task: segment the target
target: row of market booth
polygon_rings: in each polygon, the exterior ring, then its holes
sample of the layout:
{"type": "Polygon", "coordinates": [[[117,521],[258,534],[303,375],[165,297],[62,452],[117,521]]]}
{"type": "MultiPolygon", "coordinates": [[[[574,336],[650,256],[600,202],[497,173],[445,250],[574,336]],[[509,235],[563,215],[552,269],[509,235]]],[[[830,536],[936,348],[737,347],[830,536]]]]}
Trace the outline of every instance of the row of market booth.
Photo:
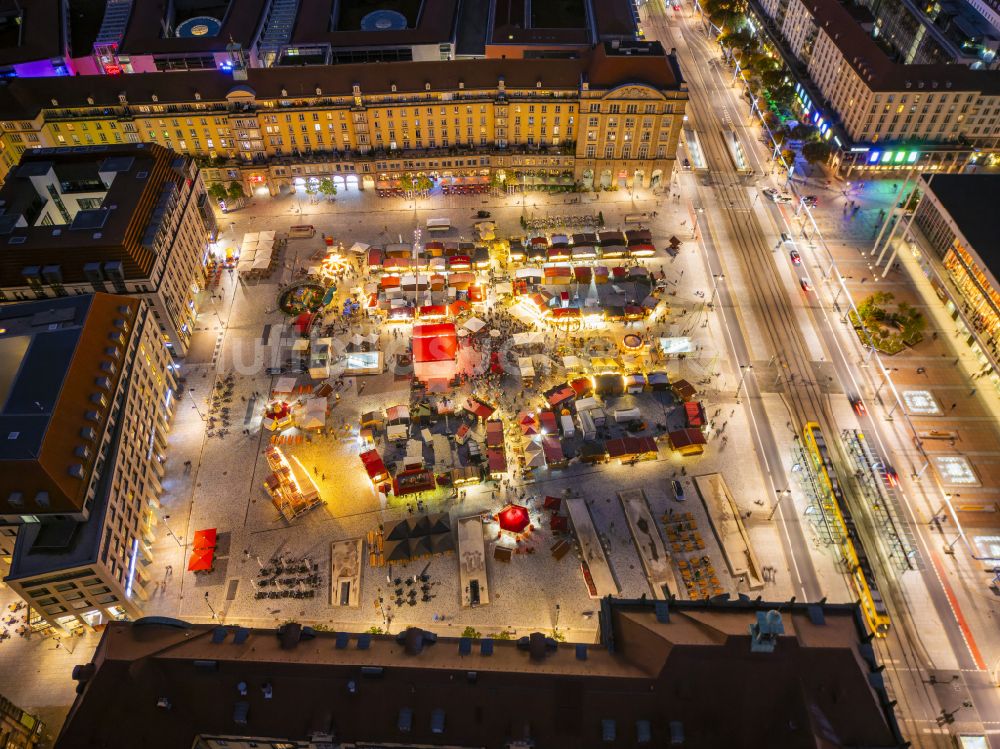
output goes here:
{"type": "Polygon", "coordinates": [[[237,271],[246,275],[267,275],[273,270],[277,257],[275,231],[248,232],[244,236],[237,254],[238,262],[236,266],[237,271]]]}
{"type": "Polygon", "coordinates": [[[517,238],[509,240],[508,257],[512,263],[581,262],[602,259],[606,260],[639,259],[653,257],[656,252],[650,230],[636,229],[625,232],[613,231],[590,233],[540,235],[528,238],[517,238]]]}
{"type": "Polygon", "coordinates": [[[318,487],[310,474],[295,456],[287,457],[279,447],[272,445],[265,450],[265,456],[270,472],[265,479],[264,487],[276,508],[285,520],[290,521],[307,511],[321,505],[323,501],[318,487]]]}
{"type": "Polygon", "coordinates": [[[366,254],[368,268],[372,271],[383,271],[388,272],[412,270],[463,270],[488,268],[490,263],[490,247],[468,242],[451,243],[435,241],[430,241],[423,245],[420,253],[414,253],[412,244],[398,243],[389,244],[382,248],[369,247],[366,254]]]}

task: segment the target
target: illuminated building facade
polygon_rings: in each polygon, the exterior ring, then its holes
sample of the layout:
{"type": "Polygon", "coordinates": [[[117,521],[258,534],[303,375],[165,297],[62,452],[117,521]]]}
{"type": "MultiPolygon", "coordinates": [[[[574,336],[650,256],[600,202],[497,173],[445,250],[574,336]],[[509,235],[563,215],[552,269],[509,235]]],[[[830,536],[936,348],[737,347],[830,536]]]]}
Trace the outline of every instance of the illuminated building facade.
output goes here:
{"type": "MultiPolygon", "coordinates": [[[[192,333],[198,292],[205,286],[205,265],[208,241],[215,231],[215,219],[195,160],[154,144],[110,144],[100,148],[53,148],[25,150],[0,189],[0,248],[0,301],[43,299],[83,293],[104,292],[135,295],[147,300],[166,344],[178,357],[185,354],[192,333]]],[[[71,79],[52,78],[47,80],[73,83],[71,79]]]]}
{"type": "Polygon", "coordinates": [[[750,0],[748,8],[784,53],[794,58],[806,71],[797,84],[800,117],[817,126],[836,149],[835,163],[847,176],[856,171],[956,171],[974,163],[992,162],[1000,149],[1000,70],[975,70],[959,64],[906,64],[890,59],[871,35],[874,18],[868,9],[834,0],[750,0]]]}
{"type": "Polygon", "coordinates": [[[945,306],[964,334],[984,373],[983,378],[1000,388],[1000,254],[995,228],[995,197],[1000,187],[1000,175],[986,174],[951,175],[945,174],[925,175],[915,180],[922,197],[916,207],[912,223],[908,225],[910,246],[945,306]]]}
{"type": "Polygon", "coordinates": [[[6,582],[46,623],[61,629],[96,625],[114,619],[139,616],[146,593],[157,498],[161,491],[162,464],[175,387],[169,352],[163,344],[151,308],[140,299],[106,294],[90,294],[0,306],[0,349],[8,376],[4,381],[0,427],[7,436],[0,447],[0,522],[18,529],[6,582]]]}
{"type": "Polygon", "coordinates": [[[546,60],[504,59],[310,67],[251,69],[243,83],[217,71],[129,76],[127,92],[120,79],[99,75],[76,80],[53,78],[11,82],[0,91],[0,140],[8,169],[31,143],[46,146],[151,142],[199,160],[206,183],[242,181],[248,191],[266,188],[273,194],[310,180],[331,177],[340,188],[374,189],[377,180],[398,179],[400,175],[496,177],[497,184],[516,183],[520,175],[569,178],[592,189],[656,185],[669,181],[688,94],[675,58],[657,43],[613,41],[598,45],[579,58],[546,60]]]}

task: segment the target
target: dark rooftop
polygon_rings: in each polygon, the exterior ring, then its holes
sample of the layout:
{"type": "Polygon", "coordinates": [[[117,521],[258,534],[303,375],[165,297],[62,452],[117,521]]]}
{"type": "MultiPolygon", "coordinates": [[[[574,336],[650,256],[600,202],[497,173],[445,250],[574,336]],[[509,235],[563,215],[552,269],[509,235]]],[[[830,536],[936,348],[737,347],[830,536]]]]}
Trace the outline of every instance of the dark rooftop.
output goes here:
{"type": "MultiPolygon", "coordinates": [[[[131,13],[120,48],[121,53],[136,55],[151,54],[182,54],[224,52],[226,45],[232,41],[241,44],[244,49],[250,49],[267,6],[267,0],[221,0],[217,2],[181,3],[176,0],[169,4],[160,0],[133,0],[131,13]],[[217,19],[222,23],[216,35],[163,37],[166,8],[169,6],[175,9],[199,4],[205,6],[204,13],[192,8],[188,15],[206,15],[217,19]],[[222,12],[216,11],[215,6],[221,6],[222,12]]],[[[181,19],[177,17],[174,24],[175,28],[181,19]]]]}
{"type": "MultiPolygon", "coordinates": [[[[380,47],[396,45],[403,46],[450,42],[453,37],[459,0],[421,0],[416,24],[404,29],[394,30],[362,31],[340,26],[333,28],[333,8],[335,0],[300,0],[291,42],[296,45],[327,43],[334,47],[380,47]]],[[[372,3],[372,10],[381,7],[381,3],[372,3]]]]}
{"type": "Polygon", "coordinates": [[[61,0],[0,0],[0,65],[10,65],[63,56],[63,42],[61,34],[61,0]]]}
{"type": "Polygon", "coordinates": [[[396,636],[316,632],[294,623],[279,631],[213,627],[160,618],[109,624],[90,665],[80,668],[78,696],[55,747],[190,747],[196,735],[266,737],[299,742],[318,734],[335,734],[338,744],[444,745],[498,749],[515,740],[553,749],[596,746],[613,731],[615,747],[665,746],[682,733],[684,747],[803,747],[832,746],[903,747],[871,645],[863,642],[864,626],[856,605],[730,602],[605,601],[601,603],[601,644],[560,644],[538,632],[514,642],[485,639],[475,648],[460,639],[411,629],[396,636]],[[770,609],[780,609],[783,634],[775,635],[770,653],[752,649],[751,627],[770,609]]]}
{"type": "MultiPolygon", "coordinates": [[[[0,248],[0,287],[24,286],[24,268],[32,266],[58,265],[64,284],[86,281],[84,266],[91,262],[121,262],[125,278],[141,278],[149,274],[154,258],[152,250],[142,245],[143,236],[162,190],[169,181],[179,186],[184,177],[172,168],[176,154],[157,144],[124,144],[110,146],[34,149],[25,152],[18,167],[10,173],[0,189],[0,220],[0,248]],[[33,226],[41,204],[48,200],[47,194],[41,196],[29,177],[45,175],[50,168],[54,171],[63,193],[98,191],[105,194],[103,208],[79,212],[68,226],[33,226]],[[9,216],[25,216],[21,226],[11,226],[9,216]],[[105,187],[101,174],[111,179],[110,187],[105,187]]],[[[81,78],[53,77],[9,84],[37,90],[60,82],[67,90],[80,85],[81,78]]],[[[181,74],[148,74],[162,79],[181,74]]],[[[110,76],[87,76],[104,80],[110,76]]]]}
{"type": "Polygon", "coordinates": [[[1000,174],[942,174],[922,174],[923,180],[929,184],[929,189],[950,215],[968,242],[987,265],[995,278],[1000,278],[1000,235],[997,231],[997,220],[994,212],[997,208],[997,196],[1000,192],[1000,174]]]}

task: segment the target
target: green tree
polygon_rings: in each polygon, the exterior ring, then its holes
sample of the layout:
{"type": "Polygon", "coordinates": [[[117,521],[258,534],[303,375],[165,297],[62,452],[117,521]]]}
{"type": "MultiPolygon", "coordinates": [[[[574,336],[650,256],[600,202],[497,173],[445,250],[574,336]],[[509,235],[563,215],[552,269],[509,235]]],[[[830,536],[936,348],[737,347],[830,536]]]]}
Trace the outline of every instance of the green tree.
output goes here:
{"type": "Polygon", "coordinates": [[[823,141],[815,141],[804,144],[801,150],[802,156],[811,164],[821,163],[827,161],[831,154],[832,150],[829,144],[823,141]]]}
{"type": "MultiPolygon", "coordinates": [[[[736,31],[724,34],[719,39],[719,43],[726,47],[744,50],[756,42],[749,32],[745,30],[736,31]]],[[[729,12],[727,11],[719,11],[722,12],[729,12]]]]}
{"type": "Polygon", "coordinates": [[[510,630],[506,629],[502,631],[497,633],[492,637],[496,640],[501,640],[508,641],[513,639],[513,634],[510,630]]]}
{"type": "Polygon", "coordinates": [[[776,105],[784,109],[788,109],[794,100],[796,94],[793,86],[786,84],[776,88],[770,92],[770,98],[776,105]]]}
{"type": "Polygon", "coordinates": [[[235,202],[240,202],[244,200],[246,196],[246,194],[242,184],[238,181],[233,180],[228,187],[227,192],[229,199],[235,202]]]}
{"type": "Polygon", "coordinates": [[[226,200],[229,198],[229,194],[225,185],[221,183],[214,183],[207,190],[208,195],[216,200],[226,200]]]}
{"type": "Polygon", "coordinates": [[[415,189],[420,192],[423,193],[429,192],[433,186],[433,181],[427,176],[422,174],[417,176],[414,182],[415,189]]]}
{"type": "Polygon", "coordinates": [[[818,137],[818,129],[811,125],[803,123],[801,123],[790,129],[789,133],[790,137],[797,140],[801,140],[805,142],[813,140],[818,137]]]}
{"type": "Polygon", "coordinates": [[[748,64],[753,71],[760,75],[766,72],[781,68],[779,62],[766,53],[756,53],[749,58],[748,64]]]}
{"type": "Polygon", "coordinates": [[[331,178],[328,177],[321,180],[318,187],[319,193],[329,198],[336,196],[337,192],[336,186],[331,178]]]}
{"type": "Polygon", "coordinates": [[[412,175],[406,173],[402,175],[400,181],[400,185],[402,189],[406,192],[412,192],[414,188],[414,181],[412,175]]]}
{"type": "Polygon", "coordinates": [[[764,86],[769,89],[775,89],[780,87],[786,77],[786,73],[782,70],[768,70],[761,74],[761,81],[764,86]]]}
{"type": "Polygon", "coordinates": [[[781,150],[780,156],[786,167],[791,167],[794,163],[795,159],[795,155],[794,151],[786,148],[781,150]]]}
{"type": "Polygon", "coordinates": [[[461,637],[473,639],[480,639],[482,634],[473,627],[472,625],[465,627],[462,633],[461,637]]]}

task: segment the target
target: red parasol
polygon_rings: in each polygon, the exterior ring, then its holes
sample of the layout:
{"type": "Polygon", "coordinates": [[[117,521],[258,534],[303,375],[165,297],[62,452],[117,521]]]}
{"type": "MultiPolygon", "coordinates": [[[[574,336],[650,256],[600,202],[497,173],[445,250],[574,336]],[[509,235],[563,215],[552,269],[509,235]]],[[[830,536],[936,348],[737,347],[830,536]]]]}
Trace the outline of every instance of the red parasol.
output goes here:
{"type": "Polygon", "coordinates": [[[510,504],[504,507],[498,514],[498,519],[501,530],[517,534],[523,533],[530,523],[529,514],[527,508],[519,505],[510,504]]]}

